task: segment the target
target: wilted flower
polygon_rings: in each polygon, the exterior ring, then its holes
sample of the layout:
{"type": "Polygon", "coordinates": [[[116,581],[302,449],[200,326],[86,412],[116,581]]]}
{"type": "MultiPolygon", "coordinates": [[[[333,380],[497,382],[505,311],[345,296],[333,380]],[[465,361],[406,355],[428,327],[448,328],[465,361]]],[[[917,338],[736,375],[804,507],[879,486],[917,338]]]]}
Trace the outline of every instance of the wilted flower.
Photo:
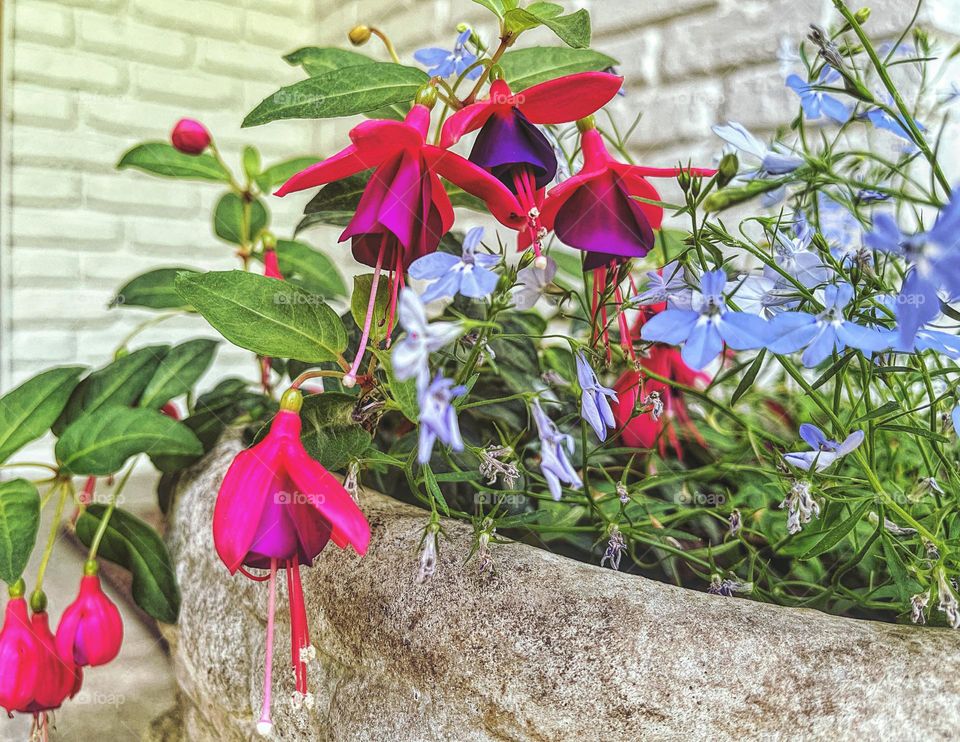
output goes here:
{"type": "Polygon", "coordinates": [[[615,570],[619,570],[622,554],[627,548],[623,535],[617,526],[614,525],[610,527],[608,543],[600,563],[601,567],[609,562],[610,566],[615,570]]]}
{"type": "MultiPolygon", "coordinates": [[[[917,529],[900,526],[888,519],[884,517],[884,529],[888,532],[895,536],[909,536],[917,533],[917,529]]],[[[868,515],[868,520],[875,525],[879,523],[879,515],[875,512],[871,511],[868,515]]]]}
{"type": "Polygon", "coordinates": [[[711,576],[711,583],[707,591],[708,593],[727,597],[731,597],[738,593],[743,594],[749,594],[753,589],[753,583],[730,579],[724,579],[718,573],[711,576]]]}
{"type": "Polygon", "coordinates": [[[538,401],[534,400],[532,404],[532,411],[538,430],[541,446],[541,469],[554,500],[560,500],[562,493],[561,484],[566,484],[574,489],[582,488],[582,482],[567,457],[568,452],[572,454],[575,448],[573,439],[570,435],[560,433],[555,424],[543,411],[538,401]]]}
{"type": "Polygon", "coordinates": [[[359,482],[360,466],[359,462],[355,460],[348,465],[347,472],[343,482],[344,489],[349,493],[354,502],[359,504],[359,498],[360,486],[359,482]]]}
{"type": "Polygon", "coordinates": [[[438,546],[438,527],[431,523],[426,529],[423,535],[421,552],[419,558],[419,567],[416,582],[422,584],[431,578],[435,574],[437,566],[438,546]]]}
{"type": "Polygon", "coordinates": [[[734,537],[738,536],[742,527],[742,517],[741,513],[738,509],[734,509],[728,519],[728,537],[734,537]]]}
{"type": "Polygon", "coordinates": [[[944,613],[948,624],[955,629],[960,628],[960,606],[954,593],[951,585],[947,578],[944,570],[941,568],[937,570],[938,588],[938,609],[944,613]]]}
{"type": "Polygon", "coordinates": [[[787,508],[787,532],[792,535],[800,532],[803,525],[810,522],[812,518],[818,517],[820,513],[820,506],[812,497],[810,482],[796,480],[793,484],[789,493],[780,505],[781,509],[787,508]]]}
{"type": "Polygon", "coordinates": [[[918,625],[924,625],[926,621],[925,611],[929,603],[930,595],[929,591],[916,594],[911,597],[911,622],[918,625]]]}
{"type": "Polygon", "coordinates": [[[487,479],[487,484],[492,485],[496,483],[498,476],[506,489],[513,489],[520,475],[517,466],[513,463],[504,460],[512,457],[514,453],[512,448],[504,446],[488,447],[481,451],[481,461],[479,467],[479,473],[487,479]]]}
{"type": "Polygon", "coordinates": [[[786,453],[782,456],[788,464],[807,471],[814,467],[817,472],[823,471],[840,458],[850,453],[860,446],[864,439],[864,431],[854,431],[841,443],[826,438],[822,430],[811,424],[805,423],[800,426],[799,435],[813,450],[801,452],[786,453]]]}
{"type": "Polygon", "coordinates": [[[615,490],[619,500],[622,504],[626,504],[630,501],[630,497],[628,489],[624,482],[620,481],[617,482],[615,490]]]}

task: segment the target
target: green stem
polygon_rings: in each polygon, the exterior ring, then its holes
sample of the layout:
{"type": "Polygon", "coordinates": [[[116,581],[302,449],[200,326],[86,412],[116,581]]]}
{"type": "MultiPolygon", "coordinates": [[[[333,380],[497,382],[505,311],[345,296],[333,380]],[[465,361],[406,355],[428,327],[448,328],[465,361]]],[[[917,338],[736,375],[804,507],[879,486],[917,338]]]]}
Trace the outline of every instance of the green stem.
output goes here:
{"type": "Polygon", "coordinates": [[[136,460],[131,464],[126,472],[111,494],[110,500],[106,510],[104,513],[90,546],[87,561],[93,561],[96,559],[100,544],[108,526],[111,517],[115,509],[118,496],[124,488],[128,481],[136,464],[136,460]]]}
{"type": "Polygon", "coordinates": [[[69,479],[64,479],[59,485],[60,490],[59,497],[43,554],[38,569],[34,594],[42,594],[42,587],[47,567],[56,542],[66,501],[72,490],[72,485],[69,479]]]}

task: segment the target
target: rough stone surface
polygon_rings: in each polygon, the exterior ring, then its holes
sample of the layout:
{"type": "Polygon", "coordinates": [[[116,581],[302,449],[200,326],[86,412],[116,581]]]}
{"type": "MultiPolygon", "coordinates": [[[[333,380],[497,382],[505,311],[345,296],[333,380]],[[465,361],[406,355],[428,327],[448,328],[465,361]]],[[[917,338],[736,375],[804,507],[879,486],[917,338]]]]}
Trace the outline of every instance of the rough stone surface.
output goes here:
{"type": "MultiPolygon", "coordinates": [[[[471,540],[466,525],[448,522],[436,577],[420,586],[413,578],[424,512],[370,492],[361,500],[374,532],[367,558],[331,547],[304,576],[312,635],[319,656],[309,669],[316,704],[310,712],[292,710],[286,619],[278,620],[274,689],[277,740],[480,740],[697,739],[955,739],[960,716],[960,633],[836,618],[812,611],[711,596],[583,564],[520,544],[495,546],[496,575],[481,577],[473,561],[464,566],[471,540]]],[[[184,601],[175,657],[182,699],[184,740],[248,740],[258,712],[264,647],[266,585],[229,576],[214,554],[210,524],[217,487],[238,444],[228,443],[219,448],[180,492],[170,534],[184,601]]],[[[286,590],[279,590],[279,616],[287,616],[286,590]]]]}

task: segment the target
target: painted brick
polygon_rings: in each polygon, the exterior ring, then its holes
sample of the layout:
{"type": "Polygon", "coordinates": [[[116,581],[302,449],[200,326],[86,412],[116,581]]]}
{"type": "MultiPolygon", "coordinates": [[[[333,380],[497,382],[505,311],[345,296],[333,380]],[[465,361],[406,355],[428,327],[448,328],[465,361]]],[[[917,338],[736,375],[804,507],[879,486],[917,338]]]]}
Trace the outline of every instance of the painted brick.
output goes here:
{"type": "Polygon", "coordinates": [[[13,56],[13,74],[15,83],[28,82],[71,90],[87,90],[105,93],[118,93],[126,89],[128,77],[125,64],[118,60],[108,60],[92,55],[24,42],[15,44],[13,56]]]}
{"type": "Polygon", "coordinates": [[[110,138],[90,132],[71,131],[63,132],[29,128],[24,126],[15,131],[15,146],[12,159],[15,164],[47,167],[53,169],[62,169],[107,172],[113,170],[118,154],[118,144],[110,138]]]}
{"type": "Polygon", "coordinates": [[[15,4],[13,18],[15,40],[22,39],[57,46],[66,46],[72,44],[74,37],[74,26],[72,12],[69,8],[52,4],[38,2],[15,4]]]}
{"type": "Polygon", "coordinates": [[[137,64],[132,66],[133,91],[136,98],[199,110],[216,110],[232,106],[242,96],[242,87],[238,81],[208,75],[194,71],[171,70],[137,64]]]}
{"type": "Polygon", "coordinates": [[[86,205],[94,209],[113,214],[148,215],[159,215],[180,218],[191,217],[197,213],[197,198],[182,182],[169,181],[146,177],[137,177],[136,181],[132,181],[133,173],[126,177],[115,174],[101,175],[86,173],[83,177],[83,185],[86,205]]]}
{"type": "Polygon", "coordinates": [[[16,217],[13,221],[12,240],[18,250],[24,247],[47,248],[63,248],[66,244],[85,252],[91,250],[110,251],[115,250],[122,239],[123,231],[122,221],[118,218],[79,210],[79,203],[74,205],[74,210],[46,208],[34,209],[22,209],[16,212],[16,217]]]}
{"type": "Polygon", "coordinates": [[[79,43],[82,48],[127,59],[139,59],[158,66],[179,67],[190,63],[195,44],[188,34],[159,28],[134,21],[127,17],[101,15],[94,13],[83,13],[78,15],[79,31],[79,43]]]}
{"type": "Polygon", "coordinates": [[[65,173],[37,168],[17,166],[13,168],[12,189],[13,206],[20,206],[76,206],[80,201],[81,194],[80,185],[80,176],[74,173],[65,173]]]}
{"type": "Polygon", "coordinates": [[[12,93],[13,126],[27,125],[60,130],[70,129],[75,127],[78,107],[75,95],[66,91],[50,90],[24,83],[14,86],[12,93]]]}
{"type": "Polygon", "coordinates": [[[242,34],[245,11],[234,4],[215,3],[204,0],[165,0],[161,3],[154,0],[129,0],[134,15],[149,23],[178,30],[198,36],[211,36],[228,40],[237,38],[242,34]]]}

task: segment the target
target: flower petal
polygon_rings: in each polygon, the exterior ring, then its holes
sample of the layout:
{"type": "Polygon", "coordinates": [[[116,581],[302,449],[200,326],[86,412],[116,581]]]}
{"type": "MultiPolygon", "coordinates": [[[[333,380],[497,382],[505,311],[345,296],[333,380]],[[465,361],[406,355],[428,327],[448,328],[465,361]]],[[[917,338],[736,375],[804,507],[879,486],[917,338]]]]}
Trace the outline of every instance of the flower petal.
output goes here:
{"type": "Polygon", "coordinates": [[[585,72],[565,76],[530,87],[516,95],[517,107],[531,122],[539,124],[555,124],[571,122],[592,115],[615,97],[623,85],[623,77],[603,72],[585,72]]]}

